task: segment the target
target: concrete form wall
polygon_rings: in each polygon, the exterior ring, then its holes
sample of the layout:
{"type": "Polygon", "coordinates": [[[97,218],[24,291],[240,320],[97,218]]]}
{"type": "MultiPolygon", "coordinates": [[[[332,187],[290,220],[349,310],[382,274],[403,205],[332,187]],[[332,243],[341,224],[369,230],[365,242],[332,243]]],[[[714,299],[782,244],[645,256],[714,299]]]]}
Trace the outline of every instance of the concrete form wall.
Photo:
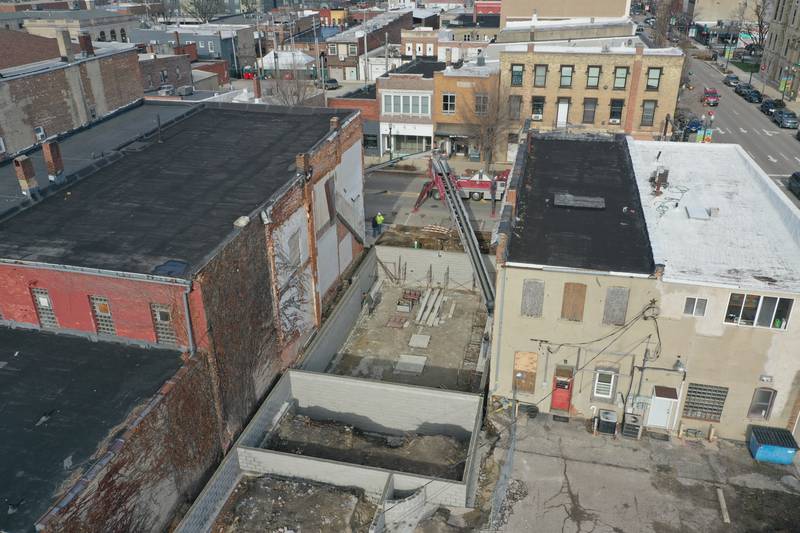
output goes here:
{"type": "Polygon", "coordinates": [[[480,408],[481,396],[400,385],[368,380],[291,370],[292,396],[297,403],[297,410],[314,418],[331,419],[354,426],[365,431],[375,431],[398,434],[412,431],[424,434],[443,434],[461,438],[469,438],[473,431],[476,411],[480,408]]]}
{"type": "Polygon", "coordinates": [[[351,284],[340,299],[335,310],[330,315],[306,350],[299,367],[304,370],[319,372],[324,372],[346,340],[350,332],[356,323],[362,307],[363,293],[369,290],[378,278],[376,256],[374,249],[367,254],[356,272],[351,278],[351,284]]]}
{"type": "MultiPolygon", "coordinates": [[[[402,286],[442,286],[447,283],[448,288],[472,290],[479,288],[469,259],[465,253],[406,248],[379,245],[375,247],[378,259],[384,264],[395,279],[399,279],[402,286]]],[[[491,276],[495,275],[495,258],[489,255],[483,257],[491,276]]],[[[382,268],[378,268],[379,278],[388,281],[392,281],[382,268]]]]}

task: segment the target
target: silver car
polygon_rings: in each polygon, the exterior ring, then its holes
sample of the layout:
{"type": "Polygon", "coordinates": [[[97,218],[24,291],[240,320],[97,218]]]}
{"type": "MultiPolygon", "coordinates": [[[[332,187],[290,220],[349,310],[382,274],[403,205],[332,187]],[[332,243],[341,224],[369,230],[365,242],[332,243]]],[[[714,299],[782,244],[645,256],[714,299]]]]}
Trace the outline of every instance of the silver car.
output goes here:
{"type": "Polygon", "coordinates": [[[776,110],[773,115],[773,121],[777,124],[782,128],[798,129],[798,117],[794,112],[786,110],[776,110]]]}

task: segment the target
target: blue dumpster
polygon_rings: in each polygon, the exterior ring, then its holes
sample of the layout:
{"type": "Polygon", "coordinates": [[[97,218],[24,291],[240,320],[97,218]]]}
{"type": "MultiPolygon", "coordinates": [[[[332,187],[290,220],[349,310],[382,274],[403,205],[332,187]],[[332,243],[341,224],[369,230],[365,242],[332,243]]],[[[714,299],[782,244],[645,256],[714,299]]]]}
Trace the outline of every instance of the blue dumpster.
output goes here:
{"type": "Polygon", "coordinates": [[[762,426],[751,426],[748,442],[750,452],[754,459],[761,462],[766,462],[780,464],[792,464],[795,455],[798,449],[798,445],[791,432],[785,429],[762,426]]]}

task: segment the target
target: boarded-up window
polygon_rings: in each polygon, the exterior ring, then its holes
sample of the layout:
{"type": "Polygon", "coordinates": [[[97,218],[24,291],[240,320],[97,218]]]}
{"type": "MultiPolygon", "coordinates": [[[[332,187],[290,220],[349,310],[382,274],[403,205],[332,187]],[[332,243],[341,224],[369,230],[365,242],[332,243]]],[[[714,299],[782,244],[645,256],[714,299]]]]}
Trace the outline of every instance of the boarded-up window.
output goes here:
{"type": "Polygon", "coordinates": [[[536,376],[538,364],[538,353],[534,352],[515,352],[514,369],[514,385],[516,391],[526,393],[534,393],[535,389],[536,376]]]}
{"type": "Polygon", "coordinates": [[[603,319],[603,324],[620,325],[624,325],[626,317],[629,297],[629,289],[625,287],[609,287],[607,291],[603,319]]]}
{"type": "Polygon", "coordinates": [[[522,299],[521,306],[521,315],[531,317],[541,317],[542,313],[544,293],[544,281],[533,279],[526,279],[523,283],[522,299]]]}
{"type": "Polygon", "coordinates": [[[583,320],[584,307],[586,292],[586,285],[579,283],[565,283],[563,296],[561,317],[564,319],[579,322],[583,320]]]}

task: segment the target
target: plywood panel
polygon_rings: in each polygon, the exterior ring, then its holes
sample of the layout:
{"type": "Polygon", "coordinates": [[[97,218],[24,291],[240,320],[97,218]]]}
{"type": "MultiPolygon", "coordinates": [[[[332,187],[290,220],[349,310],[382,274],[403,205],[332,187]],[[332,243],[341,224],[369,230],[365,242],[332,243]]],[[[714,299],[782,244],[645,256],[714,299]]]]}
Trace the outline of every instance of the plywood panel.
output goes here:
{"type": "Polygon", "coordinates": [[[535,392],[535,386],[538,364],[538,352],[515,352],[514,367],[514,378],[516,390],[520,392],[531,393],[535,392]]]}
{"type": "Polygon", "coordinates": [[[586,285],[579,283],[565,283],[562,304],[562,318],[568,320],[581,322],[583,319],[586,290],[586,285]]]}

